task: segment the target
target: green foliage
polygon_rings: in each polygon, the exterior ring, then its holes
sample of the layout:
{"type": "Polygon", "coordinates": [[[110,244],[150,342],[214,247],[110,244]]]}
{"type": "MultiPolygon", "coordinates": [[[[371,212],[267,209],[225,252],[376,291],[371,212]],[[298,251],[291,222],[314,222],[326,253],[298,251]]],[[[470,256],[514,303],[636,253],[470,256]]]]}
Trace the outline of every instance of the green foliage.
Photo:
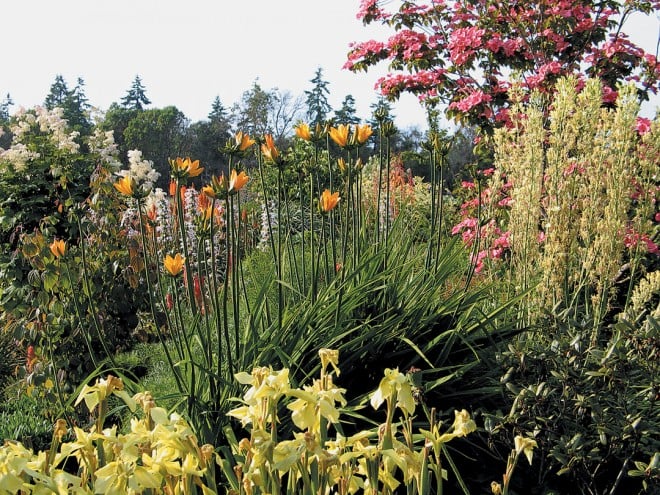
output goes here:
{"type": "Polygon", "coordinates": [[[563,312],[543,320],[538,329],[510,347],[502,356],[503,383],[513,404],[510,411],[503,419],[503,428],[509,435],[514,432],[532,436],[538,443],[540,460],[520,475],[520,487],[553,487],[563,492],[580,493],[638,493],[642,479],[634,480],[625,476],[634,463],[646,461],[660,450],[660,441],[655,433],[660,430],[660,410],[657,405],[660,370],[660,325],[650,316],[637,323],[621,321],[610,328],[604,328],[598,341],[590,341],[592,323],[578,313],[563,312]]]}
{"type": "Polygon", "coordinates": [[[124,145],[128,151],[136,149],[142,151],[144,158],[153,162],[155,170],[160,173],[160,179],[156,182],[156,186],[166,190],[169,183],[169,160],[182,155],[182,150],[184,146],[186,129],[188,122],[183,113],[173,106],[160,109],[151,109],[139,111],[130,119],[123,133],[124,145]]]}
{"type": "Polygon", "coordinates": [[[3,401],[0,405],[0,440],[5,441],[11,440],[20,442],[29,448],[40,450],[48,450],[53,431],[53,421],[48,418],[43,400],[22,394],[17,397],[11,397],[9,401],[3,401]]]}
{"type": "Polygon", "coordinates": [[[14,336],[7,328],[0,328],[0,355],[4,357],[0,362],[0,393],[4,390],[6,386],[14,380],[17,367],[25,362],[27,349],[20,349],[14,336]]]}

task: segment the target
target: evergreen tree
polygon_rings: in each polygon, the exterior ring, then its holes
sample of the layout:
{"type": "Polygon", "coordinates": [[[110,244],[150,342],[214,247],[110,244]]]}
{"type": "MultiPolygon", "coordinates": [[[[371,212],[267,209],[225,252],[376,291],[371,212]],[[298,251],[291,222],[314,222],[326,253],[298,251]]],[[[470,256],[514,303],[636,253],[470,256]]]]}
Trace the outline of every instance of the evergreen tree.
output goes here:
{"type": "Polygon", "coordinates": [[[63,108],[63,118],[67,120],[70,128],[80,133],[81,136],[87,136],[91,133],[92,125],[88,115],[90,106],[84,91],[84,82],[82,78],[77,78],[77,84],[73,89],[69,89],[67,84],[62,75],[57,75],[54,82],[51,86],[50,91],[44,101],[44,106],[50,110],[57,107],[63,108]]]}
{"type": "Polygon", "coordinates": [[[13,100],[8,92],[4,99],[0,104],[0,124],[8,122],[10,117],[9,112],[9,107],[13,105],[13,100]]]}
{"type": "Polygon", "coordinates": [[[219,96],[216,96],[212,104],[211,111],[208,115],[208,119],[212,122],[216,122],[223,121],[227,119],[227,111],[221,101],[219,96]]]}
{"type": "Polygon", "coordinates": [[[322,68],[319,67],[316,72],[314,78],[310,81],[313,85],[313,90],[305,91],[307,111],[306,114],[310,125],[323,124],[326,120],[328,115],[332,108],[327,99],[329,92],[328,86],[329,82],[324,80],[322,76],[322,68]]]}
{"type": "Polygon", "coordinates": [[[7,149],[11,144],[12,136],[8,129],[7,125],[10,119],[9,107],[13,105],[13,100],[8,92],[6,96],[0,104],[0,148],[7,149]]]}
{"type": "Polygon", "coordinates": [[[51,85],[49,94],[46,97],[44,101],[44,105],[47,109],[51,110],[56,107],[63,107],[65,102],[70,95],[70,91],[66,82],[61,74],[57,74],[54,83],[51,85]]]}
{"type": "MultiPolygon", "coordinates": [[[[389,101],[382,97],[380,97],[377,102],[371,104],[370,107],[372,113],[368,123],[373,128],[373,149],[378,150],[380,146],[380,130],[382,122],[393,121],[395,117],[392,113],[392,105],[389,101]]],[[[391,150],[395,148],[396,135],[390,137],[390,144],[391,150]]]]}
{"type": "Polygon", "coordinates": [[[222,154],[222,150],[231,136],[231,119],[227,110],[221,102],[220,98],[216,96],[207,120],[199,121],[190,125],[186,132],[186,151],[190,156],[200,160],[204,167],[202,178],[207,181],[211,174],[219,175],[223,172],[229,174],[223,167],[225,161],[222,154]]]}
{"type": "Polygon", "coordinates": [[[335,112],[335,120],[337,124],[360,124],[360,119],[356,116],[355,100],[352,95],[348,94],[343,100],[341,108],[335,112]]]}
{"type": "Polygon", "coordinates": [[[129,109],[139,110],[143,110],[145,106],[150,104],[151,102],[146,96],[146,92],[139,75],[136,75],[131,87],[127,92],[126,96],[122,98],[121,102],[123,106],[129,109]]]}

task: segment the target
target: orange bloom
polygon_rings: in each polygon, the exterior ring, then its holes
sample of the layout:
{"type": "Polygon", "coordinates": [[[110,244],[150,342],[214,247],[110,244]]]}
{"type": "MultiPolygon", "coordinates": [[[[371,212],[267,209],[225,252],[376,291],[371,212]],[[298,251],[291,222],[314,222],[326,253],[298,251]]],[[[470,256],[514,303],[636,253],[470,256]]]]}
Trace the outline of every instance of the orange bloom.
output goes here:
{"type": "Polygon", "coordinates": [[[169,192],[170,196],[175,196],[177,187],[176,181],[172,180],[171,179],[169,186],[169,192]]]}
{"type": "Polygon", "coordinates": [[[196,177],[200,175],[204,169],[199,166],[199,160],[192,161],[188,157],[184,159],[177,157],[176,160],[170,160],[171,167],[173,176],[178,179],[196,177]]]}
{"type": "Polygon", "coordinates": [[[134,179],[129,176],[124,176],[117,181],[114,185],[115,189],[122,194],[127,196],[132,197],[134,193],[135,183],[134,179]]]}
{"type": "Polygon", "coordinates": [[[66,245],[64,241],[62,240],[54,240],[50,245],[50,250],[55,257],[58,258],[64,256],[64,255],[66,251],[66,245]]]}
{"type": "Polygon", "coordinates": [[[264,136],[266,142],[261,145],[261,150],[265,158],[270,162],[277,163],[279,158],[279,152],[274,143],[274,139],[273,139],[272,135],[268,134],[264,136]]]}
{"type": "Polygon", "coordinates": [[[216,197],[214,189],[211,185],[207,185],[202,187],[201,191],[203,195],[207,196],[209,198],[213,199],[216,197]]]}
{"type": "Polygon", "coordinates": [[[248,177],[243,170],[238,175],[236,170],[232,170],[230,174],[229,185],[228,190],[231,194],[233,192],[237,192],[249,181],[249,175],[248,177]]]}
{"type": "Polygon", "coordinates": [[[202,188],[202,193],[211,198],[226,199],[228,191],[229,185],[226,178],[223,173],[219,178],[214,175],[211,178],[211,184],[207,185],[202,188]]]}
{"type": "Polygon", "coordinates": [[[322,213],[327,213],[334,209],[337,205],[340,199],[339,192],[332,193],[327,189],[325,189],[322,194],[319,203],[319,207],[322,213]]]}
{"type": "Polygon", "coordinates": [[[167,255],[164,260],[164,266],[167,272],[172,276],[176,276],[182,272],[183,268],[183,264],[184,260],[180,253],[177,253],[174,257],[167,255]]]}
{"type": "Polygon", "coordinates": [[[310,141],[311,139],[311,133],[309,125],[306,123],[300,123],[299,125],[294,128],[296,135],[300,138],[306,141],[310,141]]]}
{"type": "Polygon", "coordinates": [[[255,140],[250,138],[249,134],[245,134],[241,131],[236,133],[235,138],[236,145],[238,148],[238,150],[242,152],[246,150],[250,147],[255,144],[255,140]]]}
{"type": "Polygon", "coordinates": [[[204,193],[204,188],[202,188],[202,194],[199,194],[197,200],[198,204],[197,205],[199,210],[202,211],[208,207],[209,207],[211,203],[210,198],[213,198],[205,194],[204,193]]]}
{"type": "Polygon", "coordinates": [[[358,125],[360,124],[354,126],[354,139],[359,145],[364,144],[367,140],[373,133],[371,126],[367,125],[358,125]]]}
{"type": "Polygon", "coordinates": [[[337,128],[333,127],[330,128],[329,133],[330,137],[338,146],[342,147],[346,147],[348,142],[349,130],[349,126],[344,124],[340,124],[337,128]]]}

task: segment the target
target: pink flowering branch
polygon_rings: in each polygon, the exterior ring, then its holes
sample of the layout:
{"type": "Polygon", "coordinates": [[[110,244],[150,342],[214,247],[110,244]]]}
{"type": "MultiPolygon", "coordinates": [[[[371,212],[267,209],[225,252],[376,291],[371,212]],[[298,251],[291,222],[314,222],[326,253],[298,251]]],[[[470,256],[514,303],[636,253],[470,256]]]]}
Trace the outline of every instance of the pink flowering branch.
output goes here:
{"type": "Polygon", "coordinates": [[[354,71],[365,70],[385,60],[389,65],[390,73],[377,81],[376,86],[384,96],[394,100],[405,92],[416,94],[426,105],[445,104],[448,115],[488,129],[507,122],[511,81],[508,75],[518,73],[524,88],[550,92],[558,78],[569,75],[600,77],[606,87],[603,96],[604,103],[614,103],[618,95],[616,89],[619,82],[631,81],[637,84],[641,97],[659,90],[660,64],[655,56],[647,53],[630,41],[622,30],[622,25],[633,12],[641,12],[649,15],[660,12],[660,2],[656,0],[617,1],[539,0],[528,2],[511,2],[506,0],[446,1],[441,0],[403,1],[397,10],[387,11],[384,1],[362,0],[357,16],[366,25],[375,22],[385,24],[395,31],[386,41],[373,40],[351,44],[345,68],[354,71]]]}

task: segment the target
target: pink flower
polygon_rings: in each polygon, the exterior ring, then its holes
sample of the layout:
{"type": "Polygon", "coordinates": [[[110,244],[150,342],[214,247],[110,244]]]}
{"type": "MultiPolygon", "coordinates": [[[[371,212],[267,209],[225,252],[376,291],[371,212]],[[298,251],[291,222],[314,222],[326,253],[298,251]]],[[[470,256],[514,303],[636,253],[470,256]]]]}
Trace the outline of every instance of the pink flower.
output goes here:
{"type": "Polygon", "coordinates": [[[452,102],[449,106],[450,109],[455,109],[461,112],[466,113],[478,105],[492,101],[492,95],[486,94],[481,90],[476,90],[463,99],[458,101],[452,102]]]}
{"type": "Polygon", "coordinates": [[[647,133],[651,130],[651,123],[650,119],[642,117],[637,117],[636,124],[636,129],[639,135],[641,136],[647,133]]]}

